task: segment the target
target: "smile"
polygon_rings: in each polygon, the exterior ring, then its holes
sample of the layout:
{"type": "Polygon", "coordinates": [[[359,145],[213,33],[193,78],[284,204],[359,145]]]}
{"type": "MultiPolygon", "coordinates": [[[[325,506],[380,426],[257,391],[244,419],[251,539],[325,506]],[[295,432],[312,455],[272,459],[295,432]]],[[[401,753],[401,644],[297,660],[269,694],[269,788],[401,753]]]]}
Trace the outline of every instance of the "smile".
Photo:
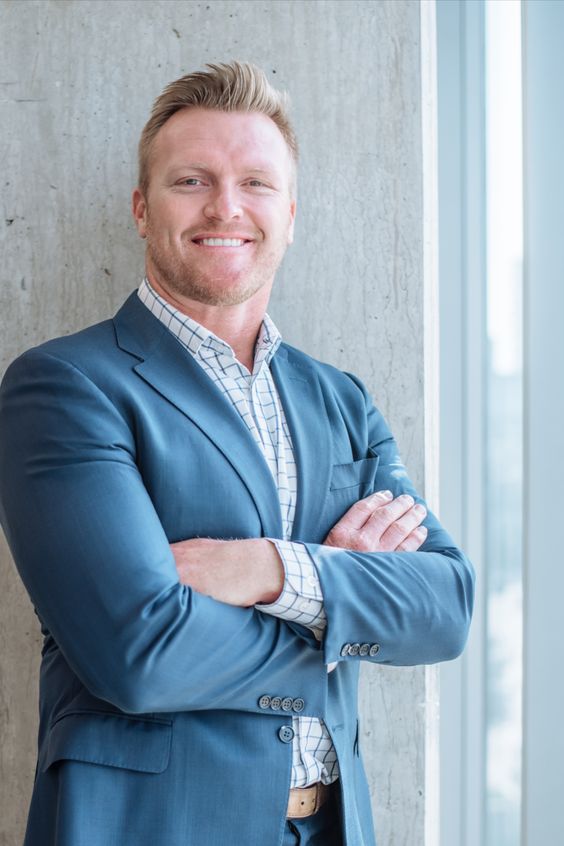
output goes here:
{"type": "Polygon", "coordinates": [[[205,246],[214,247],[240,247],[249,242],[242,239],[236,238],[204,238],[202,239],[194,239],[194,243],[205,246]]]}

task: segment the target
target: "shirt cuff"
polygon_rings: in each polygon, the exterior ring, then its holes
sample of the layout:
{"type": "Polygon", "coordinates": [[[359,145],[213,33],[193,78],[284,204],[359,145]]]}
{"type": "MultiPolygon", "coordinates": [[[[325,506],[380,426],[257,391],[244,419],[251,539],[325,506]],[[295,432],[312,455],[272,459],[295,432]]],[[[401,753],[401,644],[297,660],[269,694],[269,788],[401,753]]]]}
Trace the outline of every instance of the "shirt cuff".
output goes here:
{"type": "Polygon", "coordinates": [[[317,639],[321,640],[326,627],[326,616],[323,603],[323,595],[316,567],[303,543],[266,538],[274,544],[282,561],[285,572],[285,579],[281,594],[273,603],[257,605],[258,610],[288,621],[296,622],[305,626],[313,632],[317,639]]]}

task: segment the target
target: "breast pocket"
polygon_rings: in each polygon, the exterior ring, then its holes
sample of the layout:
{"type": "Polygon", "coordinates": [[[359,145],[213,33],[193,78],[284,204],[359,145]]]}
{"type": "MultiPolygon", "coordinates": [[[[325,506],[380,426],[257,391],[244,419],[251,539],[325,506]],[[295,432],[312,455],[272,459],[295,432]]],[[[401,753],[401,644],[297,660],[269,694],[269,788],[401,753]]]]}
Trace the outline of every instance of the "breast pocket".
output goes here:
{"type": "Polygon", "coordinates": [[[343,490],[354,488],[359,495],[358,498],[362,498],[370,493],[373,487],[379,462],[379,456],[375,456],[348,463],[333,466],[330,485],[330,492],[343,490]]]}

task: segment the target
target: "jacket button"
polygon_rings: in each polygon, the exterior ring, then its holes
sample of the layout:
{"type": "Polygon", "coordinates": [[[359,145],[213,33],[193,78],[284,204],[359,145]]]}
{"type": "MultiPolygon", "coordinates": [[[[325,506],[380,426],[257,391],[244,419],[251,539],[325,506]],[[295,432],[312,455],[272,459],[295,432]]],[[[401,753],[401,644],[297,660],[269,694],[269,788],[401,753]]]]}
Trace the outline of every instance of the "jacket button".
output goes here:
{"type": "Polygon", "coordinates": [[[293,703],[293,699],[289,697],[285,697],[281,702],[281,706],[283,711],[288,711],[292,710],[293,703]]]}
{"type": "Polygon", "coordinates": [[[261,709],[266,709],[270,707],[271,702],[271,698],[267,695],[262,695],[258,701],[258,704],[261,709]]]}
{"type": "Polygon", "coordinates": [[[376,643],[370,646],[369,655],[371,657],[373,657],[379,653],[380,649],[380,645],[376,643]]]}
{"type": "Polygon", "coordinates": [[[305,703],[303,699],[298,697],[293,700],[293,711],[297,713],[299,713],[304,710],[305,704],[305,703]]]}
{"type": "Polygon", "coordinates": [[[342,646],[340,653],[342,657],[346,657],[349,653],[350,648],[352,644],[346,643],[342,646]]]}
{"type": "Polygon", "coordinates": [[[270,708],[275,711],[280,709],[282,703],[282,699],[280,697],[276,696],[276,697],[271,698],[270,704],[270,708]]]}
{"type": "Polygon", "coordinates": [[[285,743],[289,743],[293,740],[294,736],[294,730],[290,726],[284,725],[279,729],[278,734],[280,740],[285,743]]]}
{"type": "Polygon", "coordinates": [[[370,646],[370,644],[365,643],[360,646],[359,655],[364,657],[365,656],[369,654],[370,646]]]}
{"type": "Polygon", "coordinates": [[[358,655],[360,650],[360,644],[356,643],[354,643],[349,646],[349,655],[354,656],[358,655]]]}

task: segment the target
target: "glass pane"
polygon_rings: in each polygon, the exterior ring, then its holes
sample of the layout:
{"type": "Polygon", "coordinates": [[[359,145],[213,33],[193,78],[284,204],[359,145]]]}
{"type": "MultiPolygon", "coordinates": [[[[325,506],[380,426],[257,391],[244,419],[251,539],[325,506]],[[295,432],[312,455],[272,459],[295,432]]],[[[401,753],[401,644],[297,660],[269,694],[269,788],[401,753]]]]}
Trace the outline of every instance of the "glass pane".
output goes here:
{"type": "Polygon", "coordinates": [[[520,838],[521,774],[522,594],[522,297],[523,229],[521,79],[521,3],[517,0],[486,0],[486,127],[487,267],[487,324],[488,332],[486,516],[487,628],[486,671],[486,750],[487,772],[486,817],[486,846],[518,846],[520,838]]]}

